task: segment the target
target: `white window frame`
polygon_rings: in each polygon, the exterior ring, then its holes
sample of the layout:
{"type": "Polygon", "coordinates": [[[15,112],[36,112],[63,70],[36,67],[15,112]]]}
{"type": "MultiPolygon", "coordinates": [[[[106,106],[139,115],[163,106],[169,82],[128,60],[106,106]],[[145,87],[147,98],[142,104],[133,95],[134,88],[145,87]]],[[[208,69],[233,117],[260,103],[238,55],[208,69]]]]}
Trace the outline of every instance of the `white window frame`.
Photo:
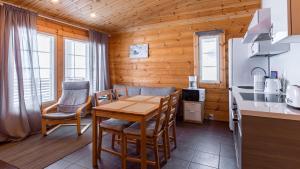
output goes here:
{"type": "MultiPolygon", "coordinates": [[[[56,72],[57,74],[56,68],[57,70],[57,65],[55,64],[57,60],[56,45],[56,37],[55,35],[43,32],[38,32],[37,35],[49,36],[53,38],[53,42],[51,46],[51,54],[50,58],[52,55],[52,57],[51,61],[52,60],[50,64],[53,65],[52,70],[53,68],[52,72],[50,69],[51,73],[51,77],[53,81],[53,87],[52,85],[53,95],[53,99],[51,100],[49,100],[41,103],[45,104],[50,103],[51,103],[57,100],[57,77],[56,72]]],[[[37,49],[37,55],[39,51],[37,49]]]]}
{"type": "Polygon", "coordinates": [[[87,65],[86,69],[87,71],[87,76],[85,80],[90,81],[90,74],[88,65],[89,63],[89,55],[88,51],[89,47],[88,41],[78,39],[70,38],[64,38],[63,43],[64,58],[64,62],[63,73],[64,81],[77,81],[75,80],[70,80],[66,79],[66,55],[70,55],[66,53],[66,45],[65,45],[66,43],[65,42],[66,40],[79,42],[84,43],[87,45],[86,48],[87,65]]]}
{"type": "Polygon", "coordinates": [[[221,67],[220,69],[221,53],[220,46],[221,38],[221,34],[217,34],[213,35],[202,35],[198,36],[198,40],[199,54],[198,58],[199,62],[199,66],[198,70],[199,74],[199,79],[200,83],[218,84],[222,83],[221,82],[220,77],[221,79],[220,75],[221,67]],[[203,68],[204,66],[202,65],[203,61],[202,52],[203,45],[201,45],[202,43],[201,39],[210,39],[213,38],[217,38],[218,43],[216,43],[217,54],[217,66],[216,64],[217,70],[217,80],[203,80],[202,77],[203,68]]]}

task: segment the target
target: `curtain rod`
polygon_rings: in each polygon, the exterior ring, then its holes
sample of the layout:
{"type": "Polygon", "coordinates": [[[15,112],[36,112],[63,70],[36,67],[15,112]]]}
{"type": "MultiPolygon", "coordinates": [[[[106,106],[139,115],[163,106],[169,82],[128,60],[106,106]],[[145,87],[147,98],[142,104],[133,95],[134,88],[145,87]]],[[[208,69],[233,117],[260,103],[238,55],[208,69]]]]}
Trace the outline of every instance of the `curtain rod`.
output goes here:
{"type": "MultiPolygon", "coordinates": [[[[67,23],[69,22],[64,21],[61,19],[55,19],[55,18],[40,14],[36,11],[34,11],[30,9],[28,9],[24,7],[10,3],[6,2],[4,2],[0,0],[0,6],[4,6],[2,5],[6,4],[20,8],[27,10],[33,11],[33,12],[37,13],[38,16],[43,18],[58,22],[64,24],[74,27],[85,30],[93,29],[94,28],[89,28],[78,25],[71,23],[67,23]]],[[[103,33],[107,34],[110,38],[110,34],[106,32],[98,30],[95,30],[100,32],[103,33]]]]}

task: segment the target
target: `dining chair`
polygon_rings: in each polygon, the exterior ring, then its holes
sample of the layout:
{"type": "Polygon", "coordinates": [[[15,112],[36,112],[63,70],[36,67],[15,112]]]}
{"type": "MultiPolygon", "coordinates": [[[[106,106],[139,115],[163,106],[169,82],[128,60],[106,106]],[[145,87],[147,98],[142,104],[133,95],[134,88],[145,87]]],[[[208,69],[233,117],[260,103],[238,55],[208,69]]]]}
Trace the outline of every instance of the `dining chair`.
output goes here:
{"type": "MultiPolygon", "coordinates": [[[[99,129],[99,142],[98,146],[99,156],[101,159],[101,151],[104,151],[121,157],[122,159],[123,145],[123,137],[124,139],[123,133],[123,129],[133,124],[127,121],[111,118],[100,122],[99,129]],[[111,149],[102,147],[102,136],[103,132],[112,133],[111,149]],[[121,151],[119,152],[115,150],[115,141],[119,141],[121,149],[121,151]],[[116,139],[116,136],[118,136],[119,140],[116,139]]],[[[113,101],[113,97],[112,90],[106,90],[104,91],[96,92],[95,95],[96,102],[96,106],[100,106],[101,105],[110,103],[113,101]]]]}
{"type": "Polygon", "coordinates": [[[115,96],[117,100],[120,100],[128,98],[128,91],[127,87],[121,87],[123,88],[118,88],[114,89],[115,96]]]}
{"type": "Polygon", "coordinates": [[[42,135],[46,136],[63,125],[77,125],[77,134],[80,135],[87,130],[91,123],[85,124],[81,123],[81,116],[83,116],[87,113],[86,109],[90,106],[91,102],[91,98],[89,95],[89,89],[90,85],[88,81],[80,81],[76,82],[63,82],[62,87],[62,95],[58,101],[58,102],[42,110],[42,121],[41,119],[42,127],[42,135]],[[51,129],[47,131],[47,125],[57,125],[51,129]],[[82,130],[81,126],[85,126],[82,130]]]}
{"type": "Polygon", "coordinates": [[[171,149],[170,146],[171,142],[174,142],[174,148],[175,150],[177,146],[176,129],[176,114],[179,101],[180,97],[180,91],[178,90],[170,95],[169,104],[169,115],[168,122],[166,126],[166,132],[167,138],[168,158],[170,158],[170,153],[171,149]],[[170,130],[172,131],[172,135],[170,135],[170,130]]]}
{"type": "MultiPolygon", "coordinates": [[[[160,103],[157,116],[147,122],[146,131],[147,143],[152,149],[154,153],[155,159],[155,161],[151,161],[147,160],[147,161],[150,165],[154,165],[156,169],[160,169],[159,148],[159,139],[162,138],[163,142],[163,147],[164,157],[166,161],[167,159],[167,139],[165,127],[168,121],[169,97],[170,96],[167,96],[160,99],[160,103]]],[[[140,140],[141,142],[141,134],[140,123],[136,122],[127,128],[124,129],[124,143],[123,145],[125,146],[124,151],[124,157],[122,162],[124,167],[125,165],[126,167],[127,160],[135,162],[141,162],[141,158],[130,157],[128,156],[127,151],[127,147],[128,141],[133,140],[140,140]]]]}

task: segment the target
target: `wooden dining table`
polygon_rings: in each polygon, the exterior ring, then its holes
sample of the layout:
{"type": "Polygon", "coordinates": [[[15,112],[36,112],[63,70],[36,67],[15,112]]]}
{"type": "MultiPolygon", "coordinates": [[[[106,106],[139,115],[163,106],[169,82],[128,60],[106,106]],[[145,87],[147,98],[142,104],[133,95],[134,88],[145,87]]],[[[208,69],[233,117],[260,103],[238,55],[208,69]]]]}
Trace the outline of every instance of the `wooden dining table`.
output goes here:
{"type": "Polygon", "coordinates": [[[99,124],[103,118],[112,118],[130,121],[131,122],[139,122],[141,127],[141,140],[140,144],[141,162],[141,169],[147,169],[146,139],[146,125],[147,121],[154,117],[157,113],[159,106],[161,96],[148,96],[138,95],[136,96],[130,97],[110,103],[99,106],[93,107],[92,118],[92,133],[93,131],[92,148],[93,166],[97,168],[98,162],[98,138],[98,130],[99,124]]]}

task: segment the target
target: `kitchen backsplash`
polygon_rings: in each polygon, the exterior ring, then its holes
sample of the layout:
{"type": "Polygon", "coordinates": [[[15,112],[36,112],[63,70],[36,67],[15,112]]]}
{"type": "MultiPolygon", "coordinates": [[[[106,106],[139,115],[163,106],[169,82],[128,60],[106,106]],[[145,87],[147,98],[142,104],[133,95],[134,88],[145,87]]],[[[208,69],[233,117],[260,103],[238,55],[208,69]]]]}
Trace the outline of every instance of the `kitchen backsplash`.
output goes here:
{"type": "Polygon", "coordinates": [[[270,64],[271,70],[276,71],[278,71],[279,78],[285,77],[283,78],[286,79],[288,84],[296,85],[300,85],[300,43],[296,43],[298,44],[291,44],[291,49],[289,52],[274,56],[270,58],[270,64]]]}

